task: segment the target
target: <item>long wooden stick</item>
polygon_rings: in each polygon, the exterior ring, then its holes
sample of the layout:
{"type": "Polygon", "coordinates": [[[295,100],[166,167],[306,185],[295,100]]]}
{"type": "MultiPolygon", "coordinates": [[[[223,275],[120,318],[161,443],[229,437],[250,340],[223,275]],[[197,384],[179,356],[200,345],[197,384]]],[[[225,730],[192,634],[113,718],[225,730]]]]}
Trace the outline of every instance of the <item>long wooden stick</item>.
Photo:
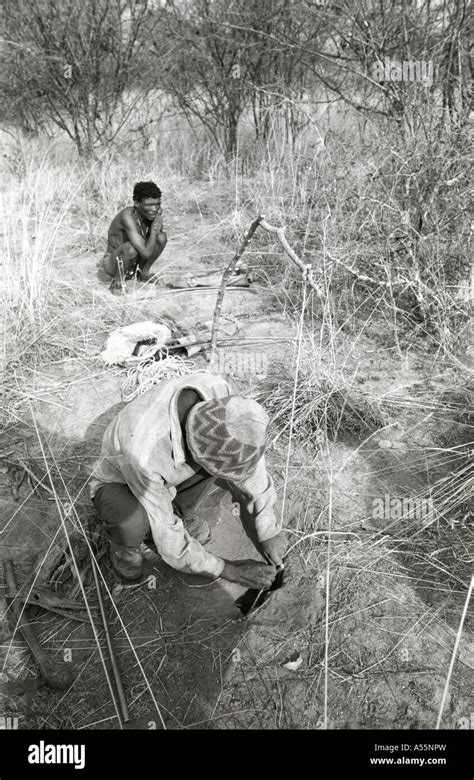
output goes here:
{"type": "Polygon", "coordinates": [[[225,270],[222,279],[216,301],[212,325],[210,354],[209,361],[212,367],[215,361],[217,342],[217,328],[221,313],[222,305],[226,286],[229,279],[238,262],[249,244],[254,233],[264,216],[260,215],[254,219],[249,228],[240,247],[225,270]]]}
{"type": "Polygon", "coordinates": [[[97,593],[99,606],[107,644],[110,660],[115,682],[123,720],[124,723],[128,722],[130,718],[126,699],[111,637],[103,599],[101,587],[97,571],[97,565],[91,553],[91,559],[94,582],[97,593]]]}

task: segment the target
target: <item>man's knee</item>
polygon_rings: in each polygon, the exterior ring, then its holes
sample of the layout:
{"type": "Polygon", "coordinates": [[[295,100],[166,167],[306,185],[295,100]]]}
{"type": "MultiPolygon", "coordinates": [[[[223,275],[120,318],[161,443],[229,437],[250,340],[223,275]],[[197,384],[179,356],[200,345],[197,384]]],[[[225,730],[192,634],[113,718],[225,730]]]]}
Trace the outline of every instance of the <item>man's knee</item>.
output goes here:
{"type": "Polygon", "coordinates": [[[99,515],[110,538],[127,546],[138,546],[148,532],[150,527],[147,513],[127,486],[119,483],[110,483],[99,488],[92,501],[99,515]]]}
{"type": "Polygon", "coordinates": [[[137,251],[130,242],[126,242],[113,251],[106,253],[103,258],[103,268],[109,276],[115,276],[119,269],[119,260],[123,266],[123,270],[127,272],[133,264],[137,261],[138,255],[137,251]]]}
{"type": "Polygon", "coordinates": [[[119,249],[116,254],[121,258],[123,262],[130,262],[135,260],[138,258],[138,254],[136,250],[130,242],[125,242],[119,249]]]}

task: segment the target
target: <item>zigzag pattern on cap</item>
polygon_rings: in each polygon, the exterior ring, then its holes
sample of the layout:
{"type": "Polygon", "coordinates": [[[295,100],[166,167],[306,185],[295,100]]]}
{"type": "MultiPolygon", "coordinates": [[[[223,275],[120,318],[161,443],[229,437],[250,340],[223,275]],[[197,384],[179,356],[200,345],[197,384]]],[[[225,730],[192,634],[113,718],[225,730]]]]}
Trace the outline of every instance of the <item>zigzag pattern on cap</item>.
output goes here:
{"type": "Polygon", "coordinates": [[[199,458],[199,462],[211,472],[229,476],[242,476],[253,470],[264,451],[265,447],[254,447],[238,441],[234,437],[230,437],[225,425],[225,406],[211,410],[203,408],[199,409],[199,414],[193,418],[192,447],[195,451],[194,456],[199,458]]]}

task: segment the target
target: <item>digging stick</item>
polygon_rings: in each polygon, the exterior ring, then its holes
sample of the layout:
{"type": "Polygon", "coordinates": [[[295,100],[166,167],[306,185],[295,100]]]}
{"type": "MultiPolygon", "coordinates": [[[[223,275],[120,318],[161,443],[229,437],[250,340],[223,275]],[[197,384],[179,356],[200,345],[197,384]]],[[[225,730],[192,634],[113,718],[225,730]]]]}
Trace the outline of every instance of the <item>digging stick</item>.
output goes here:
{"type": "Polygon", "coordinates": [[[27,643],[40,669],[42,675],[47,685],[56,690],[65,690],[73,684],[74,678],[71,671],[65,664],[61,664],[51,658],[38,641],[26,617],[25,610],[23,612],[15,600],[18,592],[15,577],[12,559],[5,559],[4,564],[4,572],[8,596],[11,600],[10,609],[20,632],[27,643]]]}
{"type": "Polygon", "coordinates": [[[127,723],[130,719],[127,703],[116,658],[111,636],[102,595],[102,591],[98,575],[96,562],[91,554],[92,569],[95,585],[97,592],[99,607],[105,634],[110,661],[113,673],[121,709],[123,722],[127,723]]]}
{"type": "Polygon", "coordinates": [[[244,239],[238,250],[224,272],[217,296],[212,325],[210,354],[209,361],[212,367],[215,357],[217,342],[217,331],[218,323],[220,318],[225,289],[228,281],[239,260],[243,254],[250,242],[252,237],[263,218],[263,215],[260,215],[254,219],[245,235],[244,239]]]}

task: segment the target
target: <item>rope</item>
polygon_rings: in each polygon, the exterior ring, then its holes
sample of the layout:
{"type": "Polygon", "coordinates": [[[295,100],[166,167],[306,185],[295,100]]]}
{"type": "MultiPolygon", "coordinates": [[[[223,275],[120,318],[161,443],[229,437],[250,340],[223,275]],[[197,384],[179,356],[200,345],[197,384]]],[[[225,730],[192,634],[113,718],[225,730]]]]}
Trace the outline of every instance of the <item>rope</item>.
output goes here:
{"type": "Polygon", "coordinates": [[[191,374],[195,369],[195,365],[194,361],[185,360],[180,356],[167,355],[165,358],[155,361],[148,359],[130,368],[122,384],[122,397],[124,402],[128,402],[147,391],[157,384],[168,379],[185,376],[191,374]]]}

